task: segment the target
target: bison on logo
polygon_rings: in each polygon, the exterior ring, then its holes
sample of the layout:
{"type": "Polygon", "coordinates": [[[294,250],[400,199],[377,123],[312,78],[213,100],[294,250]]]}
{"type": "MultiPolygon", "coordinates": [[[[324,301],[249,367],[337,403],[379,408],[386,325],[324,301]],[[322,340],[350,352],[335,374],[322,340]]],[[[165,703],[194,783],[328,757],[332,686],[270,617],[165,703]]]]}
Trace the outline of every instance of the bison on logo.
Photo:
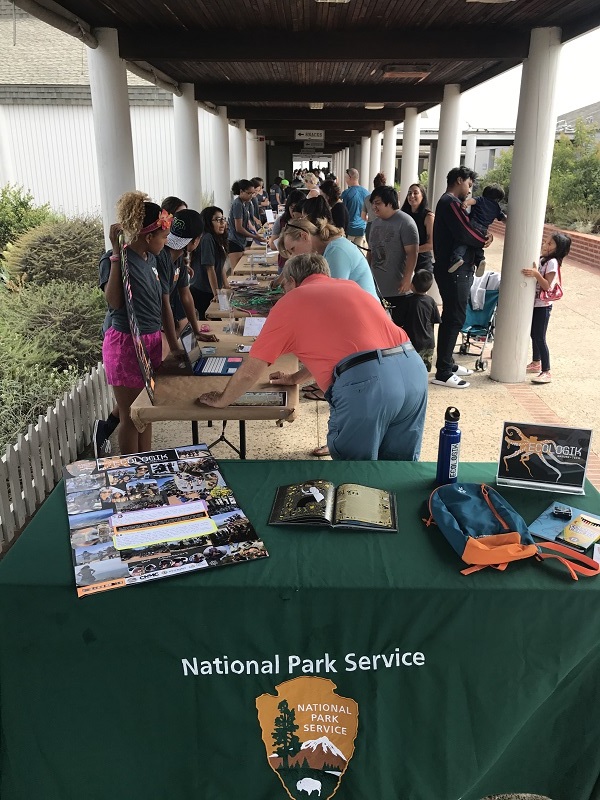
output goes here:
{"type": "Polygon", "coordinates": [[[300,677],[277,685],[277,695],[264,694],[257,698],[256,706],[268,763],[282,783],[291,800],[328,800],[336,793],[354,752],[354,743],[358,728],[358,704],[352,699],[339,696],[335,692],[336,687],[331,680],[314,677],[300,677]]]}

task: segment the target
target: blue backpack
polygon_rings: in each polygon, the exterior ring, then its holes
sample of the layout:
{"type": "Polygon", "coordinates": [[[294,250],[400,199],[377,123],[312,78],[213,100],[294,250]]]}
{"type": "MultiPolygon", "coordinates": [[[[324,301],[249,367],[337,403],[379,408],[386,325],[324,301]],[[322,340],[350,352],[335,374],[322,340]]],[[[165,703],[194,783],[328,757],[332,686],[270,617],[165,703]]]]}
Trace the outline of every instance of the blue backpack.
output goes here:
{"type": "Polygon", "coordinates": [[[429,500],[429,518],[424,520],[427,526],[436,524],[456,552],[468,566],[461,574],[470,574],[489,566],[504,571],[510,562],[533,557],[539,560],[555,558],[565,565],[574,580],[578,580],[578,575],[591,576],[600,573],[600,564],[588,557],[566,546],[555,543],[535,543],[523,519],[498,492],[486,484],[466,483],[458,483],[440,486],[431,493],[429,500]]]}

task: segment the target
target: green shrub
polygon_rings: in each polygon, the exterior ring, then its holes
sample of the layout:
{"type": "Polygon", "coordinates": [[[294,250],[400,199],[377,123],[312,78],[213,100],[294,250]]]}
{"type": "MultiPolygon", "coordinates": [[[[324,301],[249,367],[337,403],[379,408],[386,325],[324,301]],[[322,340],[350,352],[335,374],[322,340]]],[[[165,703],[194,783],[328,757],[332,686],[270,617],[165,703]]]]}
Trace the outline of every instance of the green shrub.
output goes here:
{"type": "MultiPolygon", "coordinates": [[[[101,356],[101,326],[107,309],[101,289],[80,282],[50,281],[42,286],[27,284],[19,291],[14,293],[4,292],[0,341],[10,342],[11,335],[26,343],[27,348],[25,356],[31,364],[33,360],[41,367],[62,370],[73,367],[81,372],[98,362],[101,356]]],[[[23,360],[24,354],[17,351],[12,358],[23,360]]],[[[0,369],[0,378],[6,370],[4,363],[0,369]]]]}
{"type": "Polygon", "coordinates": [[[91,285],[97,284],[99,259],[104,249],[103,229],[99,221],[94,219],[75,219],[57,222],[46,223],[26,232],[5,249],[5,270],[11,283],[15,283],[22,279],[30,283],[42,286],[53,280],[64,280],[91,285]]]}
{"type": "Polygon", "coordinates": [[[20,187],[8,184],[0,188],[0,254],[2,254],[8,244],[27,231],[51,219],[58,219],[57,215],[53,213],[48,204],[36,207],[33,204],[33,196],[20,187]]]}
{"type": "Polygon", "coordinates": [[[20,433],[25,433],[30,423],[36,423],[39,414],[45,414],[48,406],[54,406],[56,400],[78,380],[77,371],[72,369],[64,371],[46,369],[38,365],[19,368],[17,364],[13,364],[9,370],[11,376],[3,375],[0,379],[0,448],[3,453],[7,444],[15,442],[20,433]]]}

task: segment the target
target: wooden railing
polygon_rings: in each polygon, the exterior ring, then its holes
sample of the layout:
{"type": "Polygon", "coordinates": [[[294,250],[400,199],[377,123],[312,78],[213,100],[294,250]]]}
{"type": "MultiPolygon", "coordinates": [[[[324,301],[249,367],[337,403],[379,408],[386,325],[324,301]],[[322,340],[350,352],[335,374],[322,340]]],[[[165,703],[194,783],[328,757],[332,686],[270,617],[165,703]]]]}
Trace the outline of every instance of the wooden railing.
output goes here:
{"type": "Polygon", "coordinates": [[[112,391],[107,384],[103,366],[100,362],[96,367],[46,410],[46,415],[39,415],[37,424],[30,424],[26,433],[19,435],[16,443],[7,446],[5,455],[0,458],[0,552],[4,551],[61,478],[63,466],[75,460],[90,443],[95,419],[107,417],[113,405],[112,391]]]}

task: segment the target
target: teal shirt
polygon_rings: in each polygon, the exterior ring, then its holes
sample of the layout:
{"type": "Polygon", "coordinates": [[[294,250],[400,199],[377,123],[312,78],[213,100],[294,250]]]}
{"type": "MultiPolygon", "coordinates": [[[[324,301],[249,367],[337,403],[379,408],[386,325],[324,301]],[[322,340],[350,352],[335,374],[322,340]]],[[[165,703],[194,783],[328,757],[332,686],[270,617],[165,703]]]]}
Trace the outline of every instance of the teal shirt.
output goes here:
{"type": "Polygon", "coordinates": [[[378,299],[375,284],[371,270],[365,257],[357,246],[344,237],[333,240],[327,246],[323,254],[329,266],[332,277],[350,280],[355,282],[366,291],[378,299]]]}

